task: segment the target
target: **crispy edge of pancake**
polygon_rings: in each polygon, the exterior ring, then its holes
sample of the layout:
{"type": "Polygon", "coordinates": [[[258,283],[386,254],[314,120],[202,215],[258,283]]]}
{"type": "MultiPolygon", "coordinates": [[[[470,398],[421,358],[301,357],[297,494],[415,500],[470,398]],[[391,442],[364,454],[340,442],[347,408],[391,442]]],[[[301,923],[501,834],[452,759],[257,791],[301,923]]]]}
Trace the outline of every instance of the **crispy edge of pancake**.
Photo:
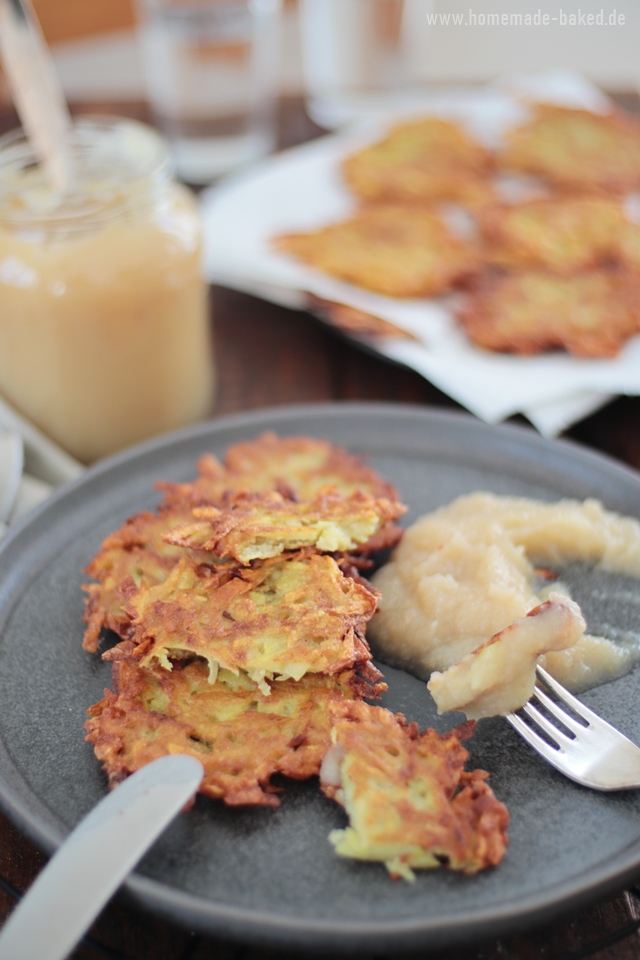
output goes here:
{"type": "Polygon", "coordinates": [[[360,488],[375,497],[399,500],[395,488],[381,477],[360,458],[327,441],[304,436],[282,437],[268,431],[255,438],[232,445],[227,449],[224,467],[212,454],[205,455],[197,462],[198,478],[190,483],[159,483],[155,486],[164,493],[164,505],[194,507],[209,504],[218,505],[225,491],[237,492],[243,490],[262,492],[275,489],[283,495],[297,500],[310,499],[325,485],[335,485],[345,495],[360,488]]]}
{"type": "Polygon", "coordinates": [[[212,687],[209,683],[206,663],[196,660],[184,664],[176,663],[171,673],[158,667],[146,669],[131,661],[116,663],[113,669],[113,691],[105,690],[103,699],[88,709],[87,740],[92,744],[112,787],[149,762],[171,753],[190,753],[202,762],[206,770],[199,792],[232,805],[279,806],[279,801],[270,779],[276,772],[294,779],[305,779],[318,773],[324,755],[330,745],[330,703],[364,696],[375,697],[381,690],[367,684],[350,671],[331,677],[315,676],[298,681],[275,682],[269,697],[232,676],[212,687]]]}
{"type": "MultiPolygon", "coordinates": [[[[636,118],[620,110],[615,110],[607,114],[598,114],[590,111],[563,107],[550,104],[538,104],[532,119],[516,128],[508,134],[505,148],[499,153],[498,164],[504,168],[540,176],[571,192],[589,190],[620,195],[640,187],[640,163],[636,164],[634,172],[612,170],[609,159],[612,155],[609,142],[601,154],[607,158],[604,169],[594,173],[593,169],[579,157],[572,143],[565,143],[563,160],[558,170],[558,163],[540,156],[540,133],[549,122],[553,123],[559,119],[583,119],[597,127],[618,134],[622,144],[632,142],[640,158],[640,124],[636,118]]],[[[560,145],[556,142],[554,152],[556,156],[560,145]]]]}
{"type": "Polygon", "coordinates": [[[397,492],[391,483],[384,479],[360,457],[326,440],[302,436],[280,437],[273,432],[267,431],[257,438],[230,446],[227,450],[225,461],[228,470],[234,473],[247,473],[265,471],[272,477],[291,487],[294,495],[300,499],[308,499],[322,487],[331,484],[338,486],[344,494],[360,488],[376,497],[385,497],[391,500],[398,500],[397,492]],[[294,461],[299,458],[306,462],[298,472],[292,462],[292,473],[280,473],[282,461],[288,459],[294,461]],[[298,478],[301,489],[293,485],[298,478]]]}
{"type": "Polygon", "coordinates": [[[431,729],[420,732],[416,723],[407,723],[404,716],[360,702],[331,705],[334,721],[332,736],[333,748],[326,754],[321,771],[321,785],[324,793],[345,807],[349,818],[349,827],[331,832],[329,839],[340,856],[384,862],[391,876],[414,880],[413,869],[437,867],[444,863],[450,868],[470,874],[499,863],[506,851],[508,814],[486,783],[487,773],[481,770],[465,771],[464,766],[469,754],[460,741],[471,736],[475,724],[468,722],[442,735],[431,729]]]}
{"type": "Polygon", "coordinates": [[[286,499],[275,491],[262,494],[239,493],[232,498],[224,510],[213,506],[195,508],[192,522],[177,527],[162,536],[166,543],[209,552],[222,559],[233,559],[245,564],[257,559],[264,559],[305,547],[313,547],[320,551],[334,553],[362,548],[385,527],[394,523],[406,510],[403,505],[359,491],[343,496],[332,486],[320,490],[313,500],[297,502],[286,499]]]}
{"type": "Polygon", "coordinates": [[[130,622],[125,612],[126,598],[122,592],[123,583],[131,577],[138,585],[143,581],[150,586],[163,580],[178,561],[183,551],[165,542],[162,535],[189,518],[190,509],[178,506],[156,513],[142,511],[128,518],[122,525],[103,540],[101,546],[84,571],[98,583],[83,584],[82,589],[87,595],[83,620],[87,624],[83,639],[83,648],[91,653],[97,650],[100,633],[103,628],[112,630],[122,637],[126,636],[130,622]]]}
{"type": "Polygon", "coordinates": [[[566,274],[593,267],[621,258],[625,220],[622,204],[615,198],[587,195],[535,199],[514,205],[502,204],[485,209],[479,216],[479,227],[484,243],[484,254],[489,263],[507,269],[540,268],[561,274],[566,274]]]}
{"type": "Polygon", "coordinates": [[[470,340],[480,347],[493,351],[532,355],[564,347],[571,355],[582,358],[611,358],[616,356],[624,345],[640,328],[640,278],[624,268],[594,270],[566,277],[555,276],[545,271],[525,271],[514,274],[488,273],[475,285],[458,314],[458,319],[470,340]],[[583,311],[600,311],[596,322],[583,311]],[[552,289],[555,285],[554,304],[550,306],[548,292],[552,289]],[[558,304],[565,311],[563,316],[558,316],[558,304]],[[525,322],[516,314],[519,310],[525,314],[525,322]],[[581,315],[575,309],[583,308],[581,315]]]}
{"type": "Polygon", "coordinates": [[[129,638],[102,655],[105,660],[136,659],[144,666],[157,662],[169,671],[174,658],[200,656],[210,663],[210,682],[214,684],[220,669],[245,673],[268,695],[268,681],[277,676],[298,679],[310,672],[332,674],[354,668],[369,679],[372,675],[371,654],[364,636],[366,624],[376,608],[379,595],[373,588],[346,576],[332,557],[307,550],[258,562],[254,566],[216,571],[184,557],[164,582],[151,588],[131,589],[127,611],[131,619],[129,638]]]}
{"type": "Polygon", "coordinates": [[[479,255],[473,244],[455,235],[435,211],[402,203],[384,203],[364,207],[348,218],[313,231],[277,236],[271,241],[275,249],[294,257],[314,268],[360,287],[391,297],[406,298],[433,296],[466,282],[478,271],[480,262],[479,255]]]}
{"type": "Polygon", "coordinates": [[[417,161],[406,161],[397,165],[394,169],[391,165],[386,169],[368,165],[365,158],[348,158],[342,165],[343,177],[350,190],[363,201],[374,203],[419,203],[426,207],[442,202],[458,203],[474,211],[496,202],[497,194],[489,178],[475,173],[467,167],[452,165],[451,169],[428,170],[417,161]]]}
{"type": "Polygon", "coordinates": [[[332,326],[348,336],[371,338],[378,340],[407,340],[419,343],[423,342],[416,335],[382,318],[358,309],[349,305],[324,299],[311,294],[307,294],[308,309],[320,317],[332,326]]]}
{"type": "Polygon", "coordinates": [[[469,135],[462,126],[450,119],[432,116],[426,116],[400,122],[393,125],[382,138],[349,155],[349,159],[365,156],[379,157],[383,166],[392,166],[407,157],[431,160],[439,166],[459,163],[474,171],[488,172],[494,167],[494,154],[469,135]]]}

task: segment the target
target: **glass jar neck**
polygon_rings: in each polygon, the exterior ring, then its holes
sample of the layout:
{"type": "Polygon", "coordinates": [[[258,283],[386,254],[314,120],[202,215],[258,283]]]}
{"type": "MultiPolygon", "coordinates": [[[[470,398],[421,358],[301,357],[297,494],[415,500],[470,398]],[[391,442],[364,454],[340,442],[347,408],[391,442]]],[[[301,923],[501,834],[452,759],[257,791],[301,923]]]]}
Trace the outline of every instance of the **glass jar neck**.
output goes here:
{"type": "Polygon", "coordinates": [[[0,138],[0,227],[24,234],[67,235],[99,229],[113,223],[141,216],[150,211],[167,193],[173,181],[173,168],[165,141],[155,130],[135,121],[121,118],[81,118],[72,128],[70,143],[73,180],[65,192],[55,191],[48,183],[44,169],[38,162],[31,145],[20,129],[0,138]]]}

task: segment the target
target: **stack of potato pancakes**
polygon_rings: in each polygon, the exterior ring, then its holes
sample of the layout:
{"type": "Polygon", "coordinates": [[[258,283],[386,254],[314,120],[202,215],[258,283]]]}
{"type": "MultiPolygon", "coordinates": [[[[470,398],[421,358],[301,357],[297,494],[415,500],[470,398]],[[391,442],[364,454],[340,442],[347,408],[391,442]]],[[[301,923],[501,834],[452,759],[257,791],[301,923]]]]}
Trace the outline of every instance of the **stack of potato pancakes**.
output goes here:
{"type": "Polygon", "coordinates": [[[470,873],[500,861],[505,849],[507,813],[488,788],[484,771],[464,772],[467,753],[459,741],[473,730],[469,724],[442,737],[430,730],[422,734],[400,716],[363,702],[386,689],[364,636],[366,624],[376,610],[379,595],[360,573],[372,565],[371,553],[394,545],[402,533],[395,523],[405,510],[392,487],[356,458],[324,441],[268,435],[229,448],[223,465],[210,455],[200,460],[198,478],[190,483],[157,485],[165,497],[155,513],[138,513],[105,540],[87,570],[97,582],[87,586],[85,650],[97,651],[103,627],[121,638],[102,655],[113,662],[113,690],[88,711],[87,735],[113,786],[151,760],[173,752],[195,755],[206,769],[200,792],[231,805],[279,805],[278,789],[270,781],[275,773],[301,780],[320,773],[325,793],[346,806],[352,825],[331,837],[341,855],[384,861],[392,874],[412,878],[412,868],[445,864],[470,873]]]}
{"type": "MultiPolygon", "coordinates": [[[[343,159],[341,177],[359,205],[348,219],[311,231],[274,237],[274,247],[308,265],[353,284],[393,298],[435,297],[463,288],[456,317],[470,340],[484,349],[526,355],[557,349],[585,358],[613,358],[640,328],[640,206],[636,198],[640,185],[640,121],[618,109],[600,113],[541,104],[529,107],[529,118],[506,133],[498,149],[488,150],[455,122],[434,116],[398,123],[382,139],[343,159]]],[[[329,305],[318,312],[347,332],[383,337],[406,336],[401,329],[390,330],[388,322],[329,305]]]]}

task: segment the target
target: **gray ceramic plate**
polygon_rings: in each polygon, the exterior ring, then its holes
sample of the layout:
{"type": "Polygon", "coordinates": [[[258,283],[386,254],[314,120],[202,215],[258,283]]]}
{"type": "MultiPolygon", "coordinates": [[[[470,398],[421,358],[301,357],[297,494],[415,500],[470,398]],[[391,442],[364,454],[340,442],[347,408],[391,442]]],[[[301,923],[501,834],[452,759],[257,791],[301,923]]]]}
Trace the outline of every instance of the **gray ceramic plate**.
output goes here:
{"type": "MultiPolygon", "coordinates": [[[[640,517],[640,477],[619,465],[571,445],[547,442],[527,430],[486,426],[468,417],[405,406],[356,404],[285,408],[225,418],[139,447],[93,468],[78,483],[55,496],[6,542],[0,556],[0,803],[14,821],[49,852],[105,792],[105,781],[89,745],[82,741],[85,710],[109,683],[110,666],[81,651],[81,571],[107,533],[131,513],[154,504],[153,480],[190,478],[198,455],[209,450],[221,455],[227,445],[267,429],[328,438],[370,458],[374,467],[395,483],[411,508],[408,521],[464,492],[480,489],[544,498],[599,496],[608,507],[640,517]]],[[[511,809],[510,848],[501,866],[472,879],[442,871],[422,873],[414,884],[391,882],[382,866],[337,859],[326,839],[330,829],[344,823],[343,812],[320,794],[315,782],[288,785],[279,810],[232,810],[202,798],[164,834],[126,885],[136,901],[187,925],[228,937],[273,944],[370,950],[451,944],[533,924],[620,886],[640,871],[640,793],[601,795],[576,786],[545,765],[501,719],[482,721],[470,745],[473,763],[491,771],[494,791],[511,809]]],[[[637,584],[604,579],[595,585],[577,572],[575,589],[593,629],[632,627],[639,598],[637,584]]],[[[587,702],[640,743],[639,672],[585,695],[587,702]]],[[[460,718],[438,719],[423,684],[402,672],[386,669],[390,689],[384,703],[412,719],[444,729],[460,718]]]]}

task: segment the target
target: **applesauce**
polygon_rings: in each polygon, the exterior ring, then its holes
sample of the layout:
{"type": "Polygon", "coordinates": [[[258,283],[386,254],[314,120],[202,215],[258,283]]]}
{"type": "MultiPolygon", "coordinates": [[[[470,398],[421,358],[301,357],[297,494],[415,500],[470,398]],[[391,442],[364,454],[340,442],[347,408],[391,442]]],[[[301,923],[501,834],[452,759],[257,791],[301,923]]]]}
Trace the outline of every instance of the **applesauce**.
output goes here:
{"type": "MultiPolygon", "coordinates": [[[[389,562],[373,576],[372,582],[382,595],[379,609],[370,622],[367,633],[375,656],[426,679],[434,671],[445,673],[533,610],[546,598],[547,589],[536,582],[536,564],[560,568],[574,562],[585,562],[606,571],[640,578],[640,520],[606,511],[598,500],[575,501],[567,499],[552,503],[480,492],[465,495],[421,518],[407,530],[389,562]]],[[[563,684],[578,693],[629,672],[640,660],[640,643],[618,644],[607,638],[584,633],[567,649],[549,647],[541,663],[563,684]]],[[[565,592],[561,581],[551,581],[552,590],[565,592]]]]}
{"type": "Polygon", "coordinates": [[[77,458],[87,463],[130,444],[206,416],[212,399],[213,375],[206,287],[200,271],[201,231],[195,197],[174,181],[166,147],[158,133],[136,122],[117,118],[95,118],[77,122],[72,133],[73,186],[64,196],[53,193],[28,144],[18,131],[0,139],[0,392],[41,429],[77,458]]]}

